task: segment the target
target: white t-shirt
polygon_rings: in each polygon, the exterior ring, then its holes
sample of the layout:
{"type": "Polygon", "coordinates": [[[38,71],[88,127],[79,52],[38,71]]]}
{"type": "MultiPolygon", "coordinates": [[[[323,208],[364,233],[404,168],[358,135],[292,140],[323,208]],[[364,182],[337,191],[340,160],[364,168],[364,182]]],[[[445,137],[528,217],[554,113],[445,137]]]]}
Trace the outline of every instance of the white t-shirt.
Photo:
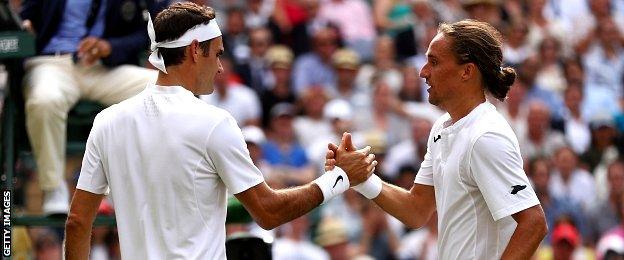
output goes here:
{"type": "Polygon", "coordinates": [[[239,126],[244,126],[248,120],[259,120],[261,109],[260,101],[256,93],[247,86],[239,84],[230,84],[227,88],[227,94],[225,98],[221,97],[216,91],[212,94],[208,95],[201,95],[200,98],[210,104],[223,109],[230,113],[235,119],[239,126]]]}
{"type": "Polygon", "coordinates": [[[522,167],[522,160],[517,139],[512,129],[491,103],[485,101],[473,110],[469,114],[452,125],[447,126],[451,119],[447,112],[433,126],[428,143],[427,153],[416,178],[415,183],[434,186],[439,229],[438,250],[440,259],[500,259],[517,225],[511,215],[540,203],[539,202],[522,167]]]}
{"type": "Polygon", "coordinates": [[[129,99],[105,109],[96,118],[88,140],[77,188],[97,194],[104,194],[109,187],[114,204],[121,248],[122,259],[225,259],[225,224],[227,189],[235,195],[262,182],[264,177],[252,163],[241,132],[233,118],[226,111],[207,104],[194,96],[190,91],[178,86],[165,87],[149,85],[143,92],[129,99]]]}

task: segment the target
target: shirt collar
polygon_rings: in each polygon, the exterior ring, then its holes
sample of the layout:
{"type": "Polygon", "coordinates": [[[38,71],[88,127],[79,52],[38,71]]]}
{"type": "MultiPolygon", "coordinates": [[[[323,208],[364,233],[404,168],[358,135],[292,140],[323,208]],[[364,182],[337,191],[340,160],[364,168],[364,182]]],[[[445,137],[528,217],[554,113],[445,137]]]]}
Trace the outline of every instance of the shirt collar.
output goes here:
{"type": "MultiPolygon", "coordinates": [[[[488,111],[496,110],[495,106],[486,100],[486,101],[480,104],[471,111],[465,116],[453,124],[442,129],[442,133],[453,133],[458,131],[466,125],[470,124],[472,122],[476,119],[482,114],[488,111]]],[[[449,121],[452,120],[449,116],[449,121]]],[[[446,125],[448,121],[443,124],[446,125]]]]}

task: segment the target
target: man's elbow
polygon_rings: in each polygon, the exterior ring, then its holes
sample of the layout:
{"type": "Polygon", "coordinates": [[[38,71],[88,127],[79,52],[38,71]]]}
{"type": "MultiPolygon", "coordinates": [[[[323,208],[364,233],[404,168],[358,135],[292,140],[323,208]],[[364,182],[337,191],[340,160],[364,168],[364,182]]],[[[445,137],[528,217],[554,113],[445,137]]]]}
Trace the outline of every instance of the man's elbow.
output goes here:
{"type": "Polygon", "coordinates": [[[69,233],[84,232],[89,230],[92,224],[93,223],[88,223],[77,215],[76,214],[72,214],[70,213],[66,221],[65,227],[67,232],[69,233]]]}

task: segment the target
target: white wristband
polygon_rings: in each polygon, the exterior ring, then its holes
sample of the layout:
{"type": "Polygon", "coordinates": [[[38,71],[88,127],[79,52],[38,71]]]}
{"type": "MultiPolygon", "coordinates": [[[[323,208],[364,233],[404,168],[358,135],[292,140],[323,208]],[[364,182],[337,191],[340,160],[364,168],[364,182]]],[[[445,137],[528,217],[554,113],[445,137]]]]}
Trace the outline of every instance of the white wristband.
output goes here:
{"type": "Polygon", "coordinates": [[[350,185],[349,180],[347,174],[343,170],[336,166],[333,170],[326,172],[315,180],[314,181],[319,187],[321,189],[323,196],[323,204],[324,204],[335,196],[340,194],[349,189],[350,185]]]}
{"type": "Polygon", "coordinates": [[[369,199],[373,199],[378,196],[381,192],[383,187],[383,182],[377,175],[373,174],[365,181],[356,186],[353,187],[354,191],[355,190],[364,196],[369,199]]]}

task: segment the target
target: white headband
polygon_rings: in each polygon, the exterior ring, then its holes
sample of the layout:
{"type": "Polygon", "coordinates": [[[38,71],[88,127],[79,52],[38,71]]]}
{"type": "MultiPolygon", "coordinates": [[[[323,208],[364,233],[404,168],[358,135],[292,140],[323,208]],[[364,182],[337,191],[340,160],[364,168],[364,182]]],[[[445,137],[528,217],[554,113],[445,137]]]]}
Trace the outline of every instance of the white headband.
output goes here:
{"type": "Polygon", "coordinates": [[[158,42],[155,41],[155,33],[152,21],[150,16],[148,16],[148,26],[147,28],[151,43],[150,48],[152,52],[148,59],[150,63],[163,72],[167,73],[163,59],[157,48],[176,48],[190,45],[193,40],[197,40],[198,42],[202,42],[221,36],[221,32],[214,18],[207,24],[199,24],[186,31],[182,36],[175,40],[170,41],[158,42]]]}

